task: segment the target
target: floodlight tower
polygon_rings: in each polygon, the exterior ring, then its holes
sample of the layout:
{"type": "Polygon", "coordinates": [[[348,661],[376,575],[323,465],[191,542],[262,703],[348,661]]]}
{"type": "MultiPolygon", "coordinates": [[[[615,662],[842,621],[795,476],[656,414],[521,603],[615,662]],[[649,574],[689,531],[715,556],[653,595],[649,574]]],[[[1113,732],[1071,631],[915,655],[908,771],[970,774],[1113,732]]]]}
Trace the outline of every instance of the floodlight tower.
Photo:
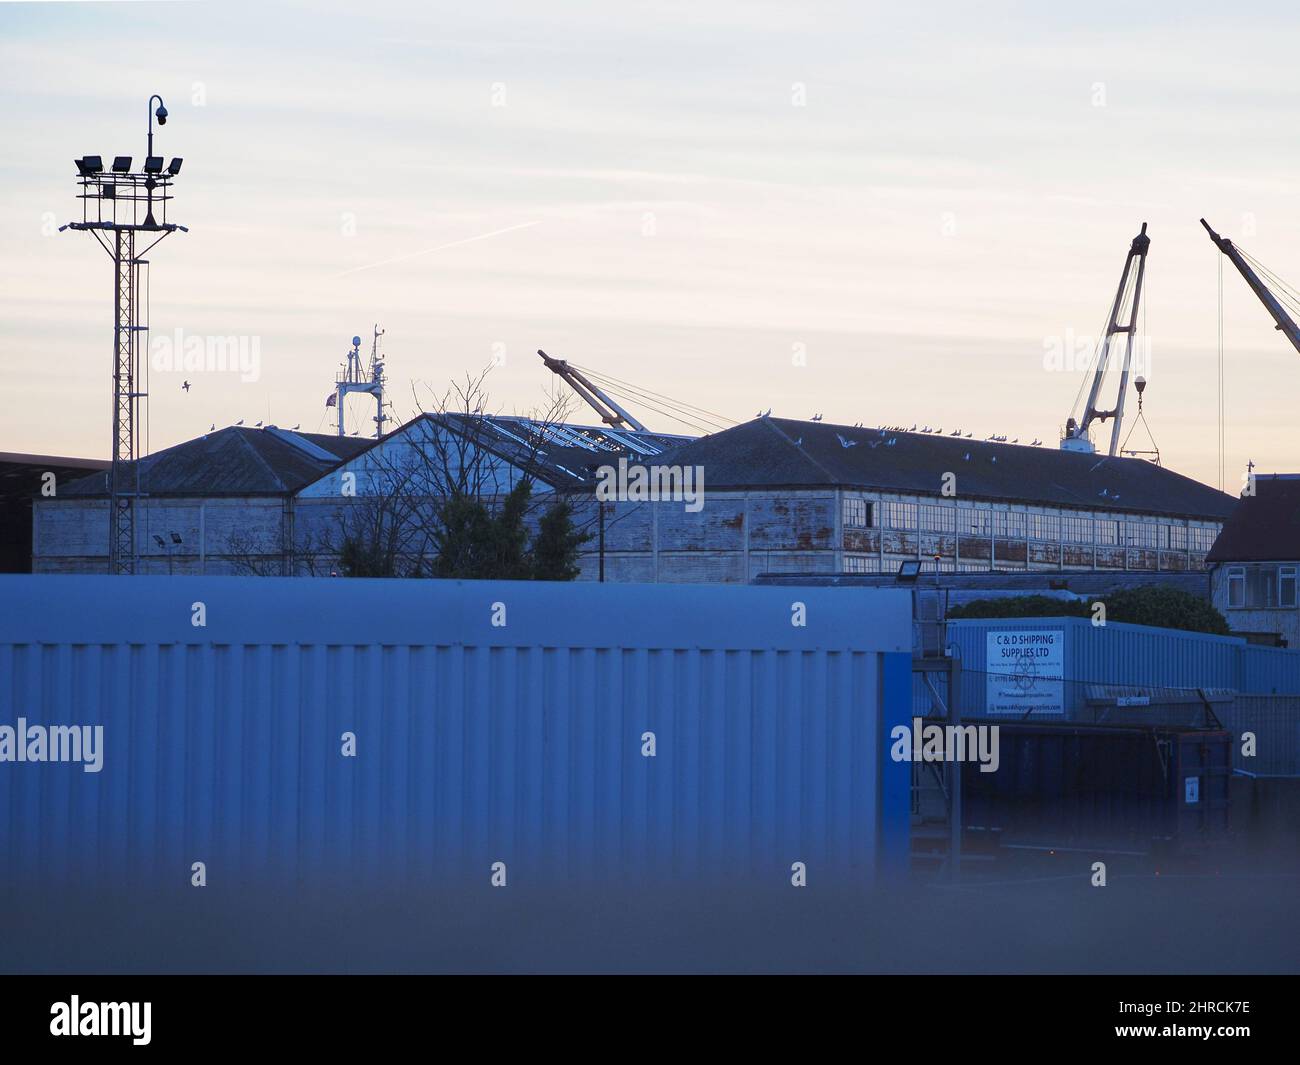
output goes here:
{"type": "MultiPolygon", "coordinates": [[[[173,157],[165,170],[162,157],[153,155],[153,121],[165,125],[168,114],[160,95],[149,97],[147,154],[141,170],[133,170],[131,156],[117,156],[106,174],[101,157],[88,155],[76,161],[83,218],[59,228],[89,232],[113,260],[114,288],[113,397],[113,445],[109,481],[109,573],[133,574],[136,566],[135,505],[140,495],[136,462],[139,458],[139,400],[147,396],[140,370],[141,351],[147,351],[148,322],[140,322],[141,268],[149,266],[145,254],[174,231],[188,232],[187,228],[166,220],[171,184],[181,169],[182,159],[173,157]],[[145,246],[137,249],[137,235],[145,246]]],[[[145,269],[144,293],[147,301],[148,273],[145,269]]]]}

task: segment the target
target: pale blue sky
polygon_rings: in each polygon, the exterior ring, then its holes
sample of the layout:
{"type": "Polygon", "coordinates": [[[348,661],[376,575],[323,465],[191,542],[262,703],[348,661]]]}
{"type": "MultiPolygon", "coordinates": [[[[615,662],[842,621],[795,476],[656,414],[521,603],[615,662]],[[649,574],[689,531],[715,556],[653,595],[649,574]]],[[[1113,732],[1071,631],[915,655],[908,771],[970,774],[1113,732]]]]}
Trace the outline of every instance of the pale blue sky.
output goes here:
{"type": "MultiPolygon", "coordinates": [[[[506,352],[491,389],[502,410],[533,407],[547,381],[536,347],[741,420],[769,407],[782,416],[943,426],[1055,442],[1081,378],[1042,366],[1051,338],[1097,332],[1138,224],[1150,222],[1147,322],[1153,360],[1147,412],[1169,467],[1217,482],[1216,253],[1196,221],[1202,214],[1284,277],[1300,280],[1300,220],[1295,209],[1298,16],[1279,5],[1200,3],[1058,5],[662,3],[640,5],[485,3],[0,3],[0,84],[3,88],[0,332],[6,370],[0,450],[105,455],[109,447],[110,271],[106,257],[85,235],[44,231],[74,217],[74,156],[144,152],[145,99],[161,92],[173,117],[157,136],[161,153],[186,157],[173,218],[192,227],[153,253],[153,331],[258,336],[263,370],[255,383],[231,374],[192,375],[192,392],[155,373],[149,425],[154,449],[241,418],[325,428],[323,401],[350,336],[384,325],[397,415],[412,412],[411,381],[439,384],[506,352]],[[804,345],[808,366],[792,366],[794,345],[804,345]]],[[[1262,470],[1297,469],[1299,361],[1230,266],[1225,276],[1229,480],[1252,458],[1262,470]]],[[[647,413],[651,428],[679,428],[647,413]]]]}

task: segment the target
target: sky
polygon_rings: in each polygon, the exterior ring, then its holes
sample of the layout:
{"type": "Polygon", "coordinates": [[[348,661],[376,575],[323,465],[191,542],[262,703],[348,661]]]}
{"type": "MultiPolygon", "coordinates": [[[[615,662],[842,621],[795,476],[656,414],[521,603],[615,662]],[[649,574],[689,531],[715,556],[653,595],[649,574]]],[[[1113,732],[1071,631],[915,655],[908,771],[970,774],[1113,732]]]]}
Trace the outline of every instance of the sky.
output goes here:
{"type": "MultiPolygon", "coordinates": [[[[107,457],[111,447],[112,264],[87,234],[56,229],[77,216],[74,157],[144,153],[149,94],[162,94],[171,118],[156,134],[159,153],[185,157],[170,217],[190,227],[151,251],[148,451],[242,420],[329,431],[328,394],[352,336],[383,328],[394,417],[404,421],[455,378],[486,367],[493,410],[534,410],[553,384],[537,349],[740,422],[760,412],[854,424],[925,425],[1055,444],[1084,378],[1084,360],[1052,358],[1101,331],[1132,236],[1150,224],[1143,333],[1147,421],[1166,467],[1219,485],[1219,271],[1223,266],[1225,488],[1235,491],[1248,461],[1261,472],[1297,470],[1300,358],[1198,225],[1202,216],[1285,279],[1300,279],[1300,219],[1296,207],[1299,12],[1285,4],[764,3],[311,2],[1,3],[0,273],[0,451],[107,457]],[[157,369],[179,329],[181,338],[238,337],[257,355],[255,373],[157,369]]],[[[693,431],[632,399],[626,405],[653,430],[693,431]]],[[[347,431],[370,432],[370,410],[357,398],[347,406],[347,431]]],[[[1129,446],[1149,447],[1139,426],[1129,446]]]]}

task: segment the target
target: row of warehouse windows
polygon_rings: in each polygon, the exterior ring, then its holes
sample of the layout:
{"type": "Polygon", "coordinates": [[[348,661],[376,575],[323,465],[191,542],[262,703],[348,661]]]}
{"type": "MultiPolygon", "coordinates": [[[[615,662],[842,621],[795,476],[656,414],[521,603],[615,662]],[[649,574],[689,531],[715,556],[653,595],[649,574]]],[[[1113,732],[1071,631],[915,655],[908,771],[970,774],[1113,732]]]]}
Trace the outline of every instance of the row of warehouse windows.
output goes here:
{"type": "Polygon", "coordinates": [[[1261,565],[1257,566],[1236,566],[1228,568],[1228,607],[1245,608],[1293,608],[1297,606],[1297,565],[1274,566],[1261,565]]]}
{"type": "Polygon", "coordinates": [[[1217,535],[1217,529],[1212,528],[1075,516],[913,503],[893,500],[875,501],[846,496],[843,505],[843,522],[847,528],[883,527],[896,530],[936,532],[1007,539],[1150,548],[1156,549],[1208,551],[1217,535]]]}

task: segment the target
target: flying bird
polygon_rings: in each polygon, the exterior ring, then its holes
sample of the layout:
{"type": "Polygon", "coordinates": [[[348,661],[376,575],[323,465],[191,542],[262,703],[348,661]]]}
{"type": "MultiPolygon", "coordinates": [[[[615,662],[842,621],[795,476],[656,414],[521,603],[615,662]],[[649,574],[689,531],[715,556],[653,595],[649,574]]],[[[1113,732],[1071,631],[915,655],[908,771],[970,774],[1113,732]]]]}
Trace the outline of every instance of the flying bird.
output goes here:
{"type": "Polygon", "coordinates": [[[191,387],[191,383],[186,379],[181,386],[184,391],[188,392],[191,387]]]}
{"type": "Polygon", "coordinates": [[[837,433],[836,435],[838,440],[842,447],[846,449],[857,445],[858,441],[854,440],[850,440],[837,433]]]}

